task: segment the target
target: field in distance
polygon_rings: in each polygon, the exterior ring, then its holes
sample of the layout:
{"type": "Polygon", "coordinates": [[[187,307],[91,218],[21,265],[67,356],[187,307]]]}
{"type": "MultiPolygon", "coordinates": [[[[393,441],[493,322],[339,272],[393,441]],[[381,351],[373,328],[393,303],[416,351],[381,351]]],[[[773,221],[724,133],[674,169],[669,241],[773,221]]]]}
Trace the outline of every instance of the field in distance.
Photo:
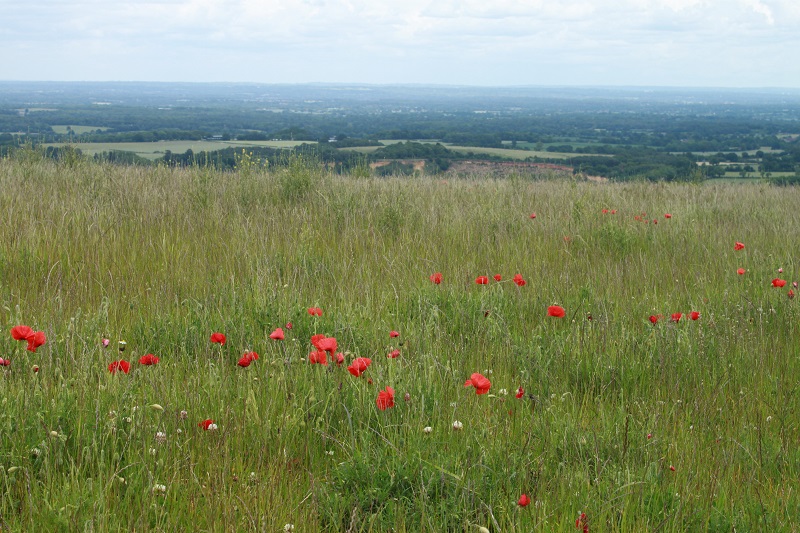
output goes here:
{"type": "MultiPolygon", "coordinates": [[[[525,150],[471,146],[460,146],[449,143],[439,143],[447,148],[454,151],[463,153],[472,152],[476,154],[485,154],[494,155],[506,158],[523,160],[532,157],[537,157],[555,159],[567,159],[575,156],[575,154],[569,153],[525,150]]],[[[381,148],[380,146],[368,146],[366,147],[358,147],[342,148],[342,150],[356,151],[362,153],[369,154],[381,148]]],[[[384,145],[394,144],[407,141],[404,140],[379,140],[384,145]]],[[[426,143],[436,143],[439,141],[431,140],[413,140],[413,142],[426,143]]]]}
{"type": "MultiPolygon", "coordinates": [[[[91,156],[97,154],[114,150],[132,152],[142,157],[153,160],[163,156],[166,151],[178,154],[185,153],[189,148],[195,152],[212,151],[233,147],[256,147],[291,148],[303,144],[317,144],[313,141],[203,141],[167,141],[145,142],[99,143],[72,143],[74,147],[79,148],[82,152],[91,156]]],[[[51,143],[43,146],[64,146],[71,143],[51,143]]]]}

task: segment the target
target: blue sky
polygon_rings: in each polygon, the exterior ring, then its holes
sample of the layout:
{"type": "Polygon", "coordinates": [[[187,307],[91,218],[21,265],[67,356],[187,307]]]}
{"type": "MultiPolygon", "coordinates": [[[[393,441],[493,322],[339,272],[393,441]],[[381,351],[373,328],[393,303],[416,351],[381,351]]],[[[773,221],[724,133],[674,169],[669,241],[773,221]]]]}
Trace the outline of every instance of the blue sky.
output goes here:
{"type": "Polygon", "coordinates": [[[31,2],[0,0],[0,46],[4,54],[0,80],[116,81],[212,81],[286,83],[319,82],[366,83],[414,83],[470,85],[607,85],[741,87],[800,87],[800,1],[796,0],[400,0],[38,0],[31,2]]]}

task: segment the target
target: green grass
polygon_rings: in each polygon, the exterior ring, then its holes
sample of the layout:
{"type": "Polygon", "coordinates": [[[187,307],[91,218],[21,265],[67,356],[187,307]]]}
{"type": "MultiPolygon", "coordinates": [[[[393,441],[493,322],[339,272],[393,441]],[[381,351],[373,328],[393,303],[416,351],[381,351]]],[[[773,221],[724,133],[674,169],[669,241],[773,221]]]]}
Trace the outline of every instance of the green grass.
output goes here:
{"type": "Polygon", "coordinates": [[[289,522],[299,531],[540,531],[572,531],[580,511],[587,514],[591,531],[791,531],[800,512],[798,435],[800,302],[769,283],[776,276],[797,281],[800,190],[759,185],[601,184],[560,181],[351,178],[323,174],[313,163],[296,158],[287,169],[222,174],[206,169],[114,167],[72,160],[59,165],[23,151],[16,160],[0,160],[0,214],[0,352],[12,365],[0,368],[0,518],[6,530],[279,531],[289,522]],[[374,361],[362,377],[354,378],[342,367],[307,364],[314,332],[336,337],[348,363],[357,355],[374,361]],[[45,332],[49,341],[31,354],[7,332],[20,323],[45,332]],[[478,396],[463,383],[476,371],[492,380],[490,394],[478,396]],[[650,323],[648,316],[699,310],[701,319],[650,323]],[[375,397],[387,386],[396,389],[395,407],[378,411],[375,397]],[[122,356],[133,364],[130,375],[111,375],[106,366],[122,356]],[[162,358],[158,365],[144,368],[135,361],[148,352],[162,358]],[[235,363],[249,349],[261,356],[245,369],[235,363]],[[564,319],[547,317],[547,307],[556,303],[567,309],[564,319]],[[477,286],[475,276],[498,274],[504,281],[477,286]],[[224,347],[208,342],[215,330],[228,335],[224,347]],[[210,417],[220,428],[205,432],[196,425],[210,417]],[[267,338],[279,326],[285,327],[284,342],[267,338]],[[525,509],[515,505],[522,492],[533,500],[525,509]],[[518,272],[528,281],[522,288],[509,281],[518,272]],[[444,275],[440,286],[428,280],[437,270],[444,275]],[[121,338],[128,342],[124,354],[113,348],[121,338]],[[308,307],[322,307],[322,317],[309,316],[308,307]],[[402,352],[396,360],[385,357],[395,347],[402,352]]]}
{"type": "MultiPolygon", "coordinates": [[[[75,143],[71,145],[78,148],[85,154],[92,156],[99,153],[115,150],[132,152],[142,157],[152,160],[162,157],[167,150],[179,154],[185,153],[189,148],[195,152],[220,150],[231,147],[249,147],[262,146],[276,148],[291,148],[304,143],[309,144],[316,144],[311,141],[158,141],[156,142],[131,142],[109,143],[75,143]]],[[[44,147],[53,146],[63,146],[68,143],[43,144],[44,147]]]]}
{"type": "MultiPolygon", "coordinates": [[[[451,150],[464,153],[468,152],[472,152],[476,154],[486,154],[499,156],[505,158],[523,160],[528,158],[537,157],[555,159],[567,159],[575,156],[575,154],[558,152],[534,151],[529,151],[517,149],[503,148],[493,148],[470,146],[459,146],[448,143],[440,143],[444,146],[451,150]]],[[[370,146],[368,147],[356,147],[344,148],[341,150],[352,151],[368,154],[374,152],[380,148],[379,146],[370,146]]],[[[385,145],[406,141],[392,140],[381,140],[380,142],[385,145]]],[[[417,142],[434,143],[438,141],[413,141],[417,142]]]]}
{"type": "Polygon", "coordinates": [[[78,135],[91,132],[98,131],[105,131],[110,129],[106,127],[92,126],[68,125],[51,125],[52,131],[58,134],[65,134],[69,132],[68,128],[70,128],[72,132],[78,135]]]}

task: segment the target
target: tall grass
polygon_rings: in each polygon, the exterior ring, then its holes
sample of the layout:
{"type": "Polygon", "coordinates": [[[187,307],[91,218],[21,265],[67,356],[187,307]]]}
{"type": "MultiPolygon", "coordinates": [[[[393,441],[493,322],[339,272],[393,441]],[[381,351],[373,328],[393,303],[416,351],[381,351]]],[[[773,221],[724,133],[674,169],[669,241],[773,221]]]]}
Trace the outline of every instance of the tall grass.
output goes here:
{"type": "Polygon", "coordinates": [[[775,277],[798,280],[800,192],[763,186],[612,184],[513,180],[353,179],[325,174],[302,160],[283,169],[220,173],[208,169],[124,168],[74,161],[67,164],[28,158],[0,161],[0,323],[6,332],[19,323],[45,331],[49,341],[34,354],[3,333],[0,350],[13,364],[0,370],[0,522],[9,530],[280,531],[289,523],[298,531],[570,531],[583,511],[592,531],[793,530],[800,515],[798,431],[798,302],[769,283],[775,277]],[[312,333],[335,336],[348,361],[342,367],[307,364],[312,333]],[[343,368],[356,356],[374,359],[364,376],[356,379],[343,368]],[[476,371],[493,382],[486,396],[462,385],[476,371]],[[396,389],[395,407],[379,412],[374,399],[387,385],[396,389]],[[134,364],[130,375],[111,374],[106,366],[122,356],[134,364]],[[262,356],[246,369],[235,363],[249,349],[262,356]],[[474,277],[500,273],[504,281],[478,286],[474,277]],[[146,352],[162,358],[153,368],[135,363],[146,352]],[[567,309],[563,320],[546,316],[552,303],[567,309]],[[224,347],[208,342],[214,330],[228,335],[224,347]],[[205,432],[196,425],[210,417],[220,428],[205,432]],[[284,342],[267,338],[275,327],[284,327],[284,342]],[[518,272],[528,281],[522,288],[509,281],[518,272]],[[522,492],[533,500],[527,508],[516,505],[522,492]],[[437,270],[444,276],[441,286],[428,281],[437,270]],[[322,317],[309,316],[307,307],[323,307],[322,317]],[[402,351],[396,360],[385,357],[394,347],[402,351]],[[114,348],[120,339],[128,341],[125,353],[114,348]],[[673,312],[685,313],[677,324],[668,319],[673,312]],[[653,326],[648,316],[666,316],[653,326]],[[735,253],[734,240],[747,245],[735,253]]]}

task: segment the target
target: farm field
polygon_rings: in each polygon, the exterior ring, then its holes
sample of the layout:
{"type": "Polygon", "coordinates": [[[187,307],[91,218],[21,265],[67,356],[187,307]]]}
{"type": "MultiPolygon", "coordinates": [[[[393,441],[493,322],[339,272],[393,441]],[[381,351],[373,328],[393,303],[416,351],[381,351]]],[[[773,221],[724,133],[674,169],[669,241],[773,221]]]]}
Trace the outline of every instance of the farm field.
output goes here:
{"type": "MultiPolygon", "coordinates": [[[[536,157],[558,159],[567,159],[575,156],[575,154],[558,152],[536,151],[530,151],[507,148],[492,148],[472,146],[460,146],[449,143],[440,143],[444,146],[451,150],[464,153],[468,152],[472,152],[476,154],[486,154],[495,155],[506,158],[522,160],[529,158],[536,157]]],[[[368,154],[373,152],[380,148],[379,146],[370,146],[366,147],[360,147],[342,148],[342,150],[356,151],[362,153],[368,154]]],[[[379,140],[382,144],[386,145],[406,141],[392,140],[379,140]]],[[[438,141],[413,141],[424,143],[424,142],[435,143],[438,141]]]]}
{"type": "Polygon", "coordinates": [[[382,178],[335,176],[297,155],[286,168],[220,173],[208,168],[120,167],[75,160],[57,163],[23,150],[14,159],[0,159],[0,340],[0,485],[0,521],[8,531],[439,531],[792,531],[800,514],[800,394],[800,312],[793,282],[800,280],[800,189],[744,184],[593,183],[562,180],[382,178]]]}
{"type": "MultiPolygon", "coordinates": [[[[73,143],[72,146],[78,148],[85,154],[92,156],[97,154],[114,150],[133,152],[142,157],[153,160],[163,156],[167,150],[177,154],[185,153],[189,148],[195,152],[219,150],[232,147],[248,147],[263,146],[275,148],[289,148],[305,144],[316,144],[311,141],[158,141],[156,142],[131,142],[109,143],[73,143]]],[[[42,146],[63,146],[67,143],[50,143],[42,146]]]]}
{"type": "Polygon", "coordinates": [[[65,134],[71,131],[78,135],[91,132],[98,131],[105,131],[110,128],[105,127],[91,126],[69,125],[54,125],[50,127],[55,133],[60,134],[65,134]]]}

